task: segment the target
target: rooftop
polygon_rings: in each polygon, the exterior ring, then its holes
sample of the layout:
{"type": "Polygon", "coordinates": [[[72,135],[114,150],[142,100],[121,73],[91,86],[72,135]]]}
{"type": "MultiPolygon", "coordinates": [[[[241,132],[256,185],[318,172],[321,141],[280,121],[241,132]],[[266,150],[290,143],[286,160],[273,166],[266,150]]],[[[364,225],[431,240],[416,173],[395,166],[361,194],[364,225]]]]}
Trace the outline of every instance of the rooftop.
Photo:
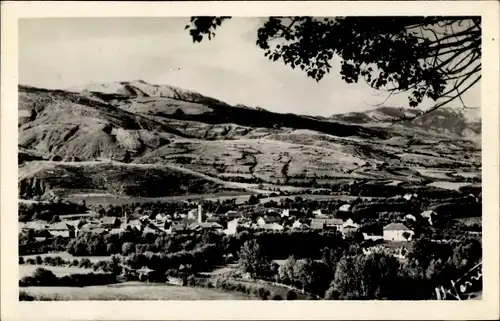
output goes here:
{"type": "Polygon", "coordinates": [[[322,222],[311,222],[311,223],[310,227],[314,229],[323,229],[324,227],[324,223],[322,222]]]}
{"type": "Polygon", "coordinates": [[[117,220],[117,217],[103,217],[101,221],[102,221],[103,224],[115,224],[117,220]]]}
{"type": "Polygon", "coordinates": [[[261,226],[261,228],[275,230],[282,230],[283,228],[284,227],[279,224],[275,223],[270,223],[272,224],[265,224],[261,226]]]}
{"type": "Polygon", "coordinates": [[[50,224],[47,229],[50,230],[68,230],[73,228],[73,227],[63,222],[57,222],[59,223],[50,224]]]}
{"type": "Polygon", "coordinates": [[[314,223],[323,223],[327,225],[342,225],[343,223],[344,222],[340,219],[332,218],[314,218],[312,219],[311,220],[311,224],[314,223]]]}
{"type": "Polygon", "coordinates": [[[410,231],[410,229],[403,224],[401,223],[391,223],[389,224],[382,229],[387,230],[399,230],[410,231]]]}
{"type": "Polygon", "coordinates": [[[281,221],[281,217],[278,215],[266,215],[261,218],[263,219],[265,223],[275,223],[281,221]]]}

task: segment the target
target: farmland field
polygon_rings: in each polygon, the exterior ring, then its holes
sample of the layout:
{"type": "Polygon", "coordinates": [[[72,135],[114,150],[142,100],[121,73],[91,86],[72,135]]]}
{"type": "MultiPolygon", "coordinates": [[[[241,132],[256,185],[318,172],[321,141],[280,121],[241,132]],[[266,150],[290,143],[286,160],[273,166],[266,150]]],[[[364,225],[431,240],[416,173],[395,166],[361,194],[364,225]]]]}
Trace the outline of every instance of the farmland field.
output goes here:
{"type": "Polygon", "coordinates": [[[453,170],[443,169],[434,169],[420,168],[414,169],[422,175],[422,176],[434,179],[450,179],[450,174],[451,176],[454,172],[453,170]]]}
{"type": "MultiPolygon", "coordinates": [[[[280,266],[285,264],[286,263],[288,259],[273,259],[272,261],[280,266]]],[[[320,259],[315,259],[317,260],[313,260],[316,262],[324,262],[320,259]]]]}
{"type": "Polygon", "coordinates": [[[440,181],[438,182],[434,182],[427,185],[427,186],[431,186],[440,188],[444,189],[457,190],[461,187],[469,185],[472,183],[449,182],[445,181],[440,181]]]}
{"type": "MultiPolygon", "coordinates": [[[[317,200],[332,200],[351,201],[357,199],[358,197],[359,196],[339,195],[327,195],[307,194],[294,194],[296,195],[278,196],[274,197],[262,198],[259,202],[264,203],[272,201],[278,202],[282,199],[287,199],[285,198],[293,199],[296,197],[300,197],[304,199],[317,200]]],[[[361,196],[358,198],[362,199],[370,199],[379,198],[377,197],[365,197],[361,196]]]]}
{"type": "Polygon", "coordinates": [[[130,282],[126,283],[101,286],[77,287],[31,287],[21,288],[20,290],[41,300],[59,300],[63,301],[78,300],[249,300],[254,299],[250,296],[238,293],[229,292],[213,289],[174,286],[162,284],[150,284],[146,285],[143,283],[130,282]]]}
{"type": "Polygon", "coordinates": [[[481,226],[482,222],[482,217],[465,217],[463,218],[457,218],[456,221],[458,221],[468,226],[470,226],[476,224],[480,226],[481,226]]]}
{"type": "Polygon", "coordinates": [[[456,177],[473,178],[481,178],[481,172],[479,171],[477,172],[459,172],[452,174],[452,175],[456,177]]]}
{"type": "Polygon", "coordinates": [[[19,278],[22,278],[26,276],[32,276],[36,269],[43,268],[52,271],[56,276],[60,277],[72,274],[82,274],[95,272],[91,268],[86,268],[61,266],[33,265],[24,264],[19,266],[19,278]]]}
{"type": "Polygon", "coordinates": [[[92,263],[103,260],[106,261],[106,260],[110,260],[111,256],[74,256],[70,254],[67,252],[54,252],[50,253],[39,254],[27,255],[22,256],[25,260],[30,258],[34,259],[38,256],[39,256],[43,259],[46,257],[54,257],[58,256],[67,261],[76,259],[80,261],[82,259],[88,258],[92,263]]]}
{"type": "Polygon", "coordinates": [[[164,202],[172,202],[193,201],[201,199],[212,199],[210,200],[233,198],[239,198],[247,200],[251,193],[247,192],[223,192],[225,193],[203,194],[195,194],[161,197],[122,197],[105,194],[76,194],[67,196],[66,199],[70,201],[77,202],[84,200],[89,205],[119,205],[135,203],[164,202]]]}

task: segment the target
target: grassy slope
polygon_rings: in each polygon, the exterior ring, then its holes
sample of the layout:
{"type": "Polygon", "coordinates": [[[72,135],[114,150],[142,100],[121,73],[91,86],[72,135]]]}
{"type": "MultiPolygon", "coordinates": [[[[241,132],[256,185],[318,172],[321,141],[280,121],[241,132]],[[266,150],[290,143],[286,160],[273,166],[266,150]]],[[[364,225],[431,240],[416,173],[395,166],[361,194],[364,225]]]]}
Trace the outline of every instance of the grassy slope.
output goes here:
{"type": "Polygon", "coordinates": [[[21,288],[20,290],[25,292],[42,300],[59,300],[63,301],[78,300],[249,300],[253,297],[234,292],[230,293],[215,289],[185,287],[156,284],[145,285],[144,283],[132,283],[126,283],[113,285],[99,286],[92,286],[80,288],[72,287],[33,287],[21,288]]]}
{"type": "Polygon", "coordinates": [[[92,193],[108,193],[118,195],[144,196],[157,197],[172,195],[195,194],[208,193],[229,188],[224,186],[224,182],[208,178],[207,176],[190,171],[167,166],[140,164],[128,164],[112,162],[101,162],[93,161],[72,163],[66,162],[29,162],[19,168],[20,193],[23,198],[28,198],[32,195],[34,185],[41,184],[44,192],[51,191],[55,193],[62,192],[66,194],[87,192],[92,193]]]}
{"type": "Polygon", "coordinates": [[[32,276],[38,268],[43,268],[52,271],[56,276],[60,277],[72,274],[79,274],[90,273],[94,272],[93,269],[87,268],[76,267],[60,266],[35,265],[34,265],[24,264],[19,266],[19,278],[27,276],[32,276]]]}

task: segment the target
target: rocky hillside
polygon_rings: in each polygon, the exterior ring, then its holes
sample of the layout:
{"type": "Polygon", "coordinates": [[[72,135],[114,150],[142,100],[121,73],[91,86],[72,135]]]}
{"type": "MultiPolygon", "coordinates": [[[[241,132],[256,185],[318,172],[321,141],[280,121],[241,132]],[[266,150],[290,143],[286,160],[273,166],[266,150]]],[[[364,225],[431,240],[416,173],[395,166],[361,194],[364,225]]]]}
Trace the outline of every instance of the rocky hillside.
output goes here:
{"type": "MultiPolygon", "coordinates": [[[[481,131],[480,108],[469,108],[471,109],[443,107],[410,121],[403,121],[395,125],[405,128],[418,129],[447,135],[475,139],[480,139],[481,131]]],[[[383,121],[389,121],[407,116],[412,116],[417,115],[419,111],[415,109],[404,109],[392,107],[382,107],[364,112],[357,112],[342,114],[337,114],[330,117],[334,120],[345,121],[350,123],[363,124],[377,124],[383,121]]]]}
{"type": "MultiPolygon", "coordinates": [[[[263,184],[292,185],[327,184],[357,180],[396,180],[419,184],[437,179],[455,182],[466,176],[473,177],[480,166],[480,148],[478,142],[456,137],[458,132],[453,132],[452,120],[425,118],[416,123],[387,126],[373,124],[374,113],[336,115],[333,120],[289,114],[273,113],[261,108],[250,108],[242,105],[232,106],[218,100],[174,87],[147,84],[143,80],[91,85],[66,91],[19,86],[19,182],[21,197],[30,198],[56,192],[61,195],[77,193],[110,193],[118,195],[162,196],[191,193],[205,193],[227,189],[242,189],[253,190],[263,184]],[[470,173],[464,176],[454,174],[462,172],[470,173]]],[[[383,109],[376,112],[378,116],[390,113],[383,109]]],[[[461,134],[473,126],[464,124],[461,134]]]]}

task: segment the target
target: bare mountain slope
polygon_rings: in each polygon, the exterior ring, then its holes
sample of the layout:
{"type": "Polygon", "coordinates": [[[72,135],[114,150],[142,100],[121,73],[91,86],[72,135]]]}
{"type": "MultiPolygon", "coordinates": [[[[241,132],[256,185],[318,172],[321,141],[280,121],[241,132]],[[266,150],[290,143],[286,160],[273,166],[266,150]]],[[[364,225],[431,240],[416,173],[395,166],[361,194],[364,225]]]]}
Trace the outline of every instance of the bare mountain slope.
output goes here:
{"type": "Polygon", "coordinates": [[[88,160],[100,158],[124,160],[128,153],[132,155],[138,155],[150,149],[154,149],[167,143],[169,138],[178,135],[184,135],[173,128],[138,114],[131,113],[105,102],[70,92],[47,90],[25,86],[19,86],[19,110],[32,115],[29,119],[24,118],[19,127],[19,145],[27,149],[32,149],[42,153],[56,155],[62,157],[77,157],[83,160],[88,160]]]}
{"type": "Polygon", "coordinates": [[[81,90],[80,94],[108,100],[110,103],[126,110],[147,115],[187,121],[197,121],[209,124],[223,124],[232,123],[242,126],[272,128],[288,127],[314,130],[330,134],[342,136],[349,136],[356,135],[364,137],[370,137],[387,138],[387,131],[374,128],[369,128],[352,124],[347,124],[322,120],[316,118],[291,114],[283,114],[275,113],[259,108],[249,108],[245,106],[231,106],[218,100],[171,86],[149,84],[141,80],[126,82],[118,82],[107,84],[93,84],[72,89],[81,90]]]}
{"type": "Polygon", "coordinates": [[[19,179],[19,189],[20,197],[29,199],[35,196],[51,197],[52,195],[65,196],[69,194],[90,193],[103,193],[107,194],[152,197],[159,197],[172,195],[195,194],[200,194],[231,189],[236,189],[236,187],[227,187],[224,183],[199,174],[167,166],[135,164],[127,164],[112,162],[97,162],[93,161],[81,162],[57,162],[35,161],[21,165],[19,179]]]}
{"type": "MultiPolygon", "coordinates": [[[[481,132],[480,108],[474,108],[466,109],[462,108],[443,107],[410,121],[396,122],[396,126],[404,128],[425,130],[439,134],[443,134],[475,139],[480,138],[481,132]]],[[[355,112],[343,114],[337,114],[330,117],[331,119],[360,124],[376,124],[382,121],[389,121],[405,116],[412,116],[417,115],[419,111],[415,109],[404,109],[392,107],[382,107],[364,112],[355,112]]]]}
{"type": "Polygon", "coordinates": [[[73,87],[68,90],[79,93],[84,92],[88,92],[96,94],[116,94],[122,96],[132,97],[136,98],[141,97],[154,97],[170,99],[195,103],[208,104],[216,104],[230,106],[223,102],[213,98],[204,96],[196,92],[190,91],[173,86],[149,84],[142,80],[137,80],[133,81],[125,81],[109,83],[94,83],[78,87],[73,87]]]}
{"type": "MultiPolygon", "coordinates": [[[[383,126],[372,122],[373,114],[363,115],[361,121],[351,114],[336,121],[290,114],[273,113],[259,108],[235,107],[205,96],[170,86],[151,85],[141,81],[93,84],[76,91],[48,90],[26,86],[19,86],[19,141],[20,185],[23,198],[55,192],[62,195],[95,191],[124,195],[163,196],[178,193],[200,193],[226,189],[256,188],[259,183],[284,184],[309,184],[315,181],[327,182],[360,180],[395,180],[421,184],[436,180],[457,181],[462,179],[451,172],[438,178],[432,176],[427,169],[442,171],[451,168],[456,172],[475,171],[480,167],[480,148],[477,142],[457,138],[456,133],[431,131],[416,125],[383,126]],[[177,185],[177,192],[170,187],[171,181],[177,185]]],[[[428,126],[440,127],[439,121],[428,126]]],[[[377,114],[390,112],[380,109],[377,114]]]]}

